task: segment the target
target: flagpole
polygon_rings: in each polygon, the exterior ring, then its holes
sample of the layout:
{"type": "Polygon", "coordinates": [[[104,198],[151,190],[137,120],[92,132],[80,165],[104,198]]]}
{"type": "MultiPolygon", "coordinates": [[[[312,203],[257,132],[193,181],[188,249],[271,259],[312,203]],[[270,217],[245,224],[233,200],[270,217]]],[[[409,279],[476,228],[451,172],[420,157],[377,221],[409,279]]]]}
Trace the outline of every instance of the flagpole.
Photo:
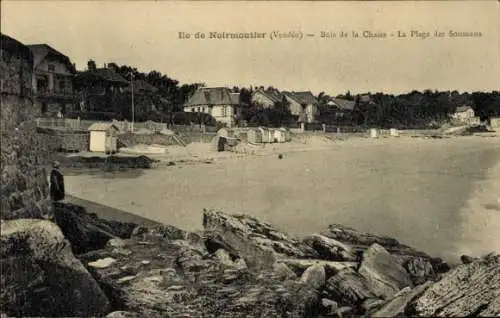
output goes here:
{"type": "Polygon", "coordinates": [[[134,85],[133,83],[134,75],[135,74],[131,73],[131,79],[132,99],[132,118],[131,129],[133,133],[134,131],[135,113],[134,96],[134,85]]]}

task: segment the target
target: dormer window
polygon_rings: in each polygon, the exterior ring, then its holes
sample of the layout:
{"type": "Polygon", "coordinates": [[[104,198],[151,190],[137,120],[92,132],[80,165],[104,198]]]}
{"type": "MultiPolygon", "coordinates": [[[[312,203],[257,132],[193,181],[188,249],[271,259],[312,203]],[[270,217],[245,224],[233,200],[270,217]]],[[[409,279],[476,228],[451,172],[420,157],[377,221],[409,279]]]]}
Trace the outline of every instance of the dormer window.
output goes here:
{"type": "Polygon", "coordinates": [[[48,71],[51,72],[55,72],[55,65],[53,64],[49,64],[48,67],[48,71]]]}

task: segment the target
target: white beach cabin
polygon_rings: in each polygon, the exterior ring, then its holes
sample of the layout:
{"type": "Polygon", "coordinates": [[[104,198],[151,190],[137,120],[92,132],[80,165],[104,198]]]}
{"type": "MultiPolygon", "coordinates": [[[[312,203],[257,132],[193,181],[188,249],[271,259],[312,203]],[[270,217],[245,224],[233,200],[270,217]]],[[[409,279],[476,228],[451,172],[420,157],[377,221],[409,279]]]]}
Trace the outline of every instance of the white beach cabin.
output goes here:
{"type": "Polygon", "coordinates": [[[90,141],[89,150],[92,152],[99,152],[112,153],[117,152],[117,135],[119,131],[118,127],[113,124],[109,123],[95,123],[90,126],[88,130],[90,131],[90,141]]]}

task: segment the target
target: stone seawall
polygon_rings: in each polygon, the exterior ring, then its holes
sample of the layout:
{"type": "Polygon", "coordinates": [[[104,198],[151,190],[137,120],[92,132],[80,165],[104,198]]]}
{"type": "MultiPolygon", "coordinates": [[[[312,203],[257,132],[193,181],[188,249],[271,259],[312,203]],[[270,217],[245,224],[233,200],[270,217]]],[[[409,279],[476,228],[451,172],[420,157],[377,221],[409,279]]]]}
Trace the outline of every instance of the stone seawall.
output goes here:
{"type": "Polygon", "coordinates": [[[0,202],[2,219],[25,218],[50,218],[51,212],[48,196],[48,187],[45,169],[42,166],[47,163],[50,154],[42,139],[36,133],[36,126],[34,119],[37,111],[33,108],[32,91],[32,80],[33,58],[29,49],[18,41],[1,34],[1,59],[0,63],[1,95],[1,133],[0,156],[1,180],[0,202]]]}
{"type": "MultiPolygon", "coordinates": [[[[120,146],[127,147],[131,147],[138,144],[145,144],[149,145],[156,144],[165,146],[180,145],[173,136],[160,134],[143,134],[145,135],[137,134],[126,133],[118,135],[118,141],[120,146]]],[[[215,134],[210,134],[196,133],[186,133],[178,137],[187,144],[195,142],[210,143],[215,136],[215,134]]]]}
{"type": "Polygon", "coordinates": [[[65,151],[89,151],[90,132],[86,131],[69,131],[46,128],[37,127],[37,133],[43,141],[45,145],[47,145],[52,152],[65,151]]]}

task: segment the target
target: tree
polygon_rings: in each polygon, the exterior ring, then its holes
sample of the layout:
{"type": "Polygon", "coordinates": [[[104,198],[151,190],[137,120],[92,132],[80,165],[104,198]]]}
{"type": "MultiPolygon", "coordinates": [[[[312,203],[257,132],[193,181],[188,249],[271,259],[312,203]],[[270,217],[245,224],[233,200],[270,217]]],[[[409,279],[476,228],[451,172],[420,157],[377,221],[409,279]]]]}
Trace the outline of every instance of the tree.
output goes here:
{"type": "Polygon", "coordinates": [[[477,117],[479,117],[481,121],[488,121],[496,112],[495,105],[498,105],[498,100],[496,100],[494,93],[473,92],[472,94],[473,108],[477,117]]]}

